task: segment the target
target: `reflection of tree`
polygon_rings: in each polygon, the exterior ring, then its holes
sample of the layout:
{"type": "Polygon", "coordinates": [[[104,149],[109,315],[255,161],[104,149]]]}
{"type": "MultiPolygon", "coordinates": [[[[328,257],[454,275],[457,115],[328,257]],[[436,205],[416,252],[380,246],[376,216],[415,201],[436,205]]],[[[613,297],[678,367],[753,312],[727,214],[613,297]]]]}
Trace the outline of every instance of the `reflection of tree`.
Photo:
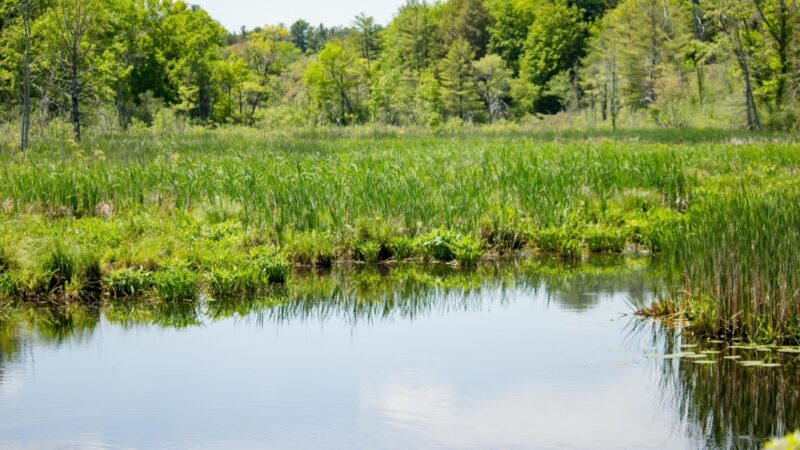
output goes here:
{"type": "MultiPolygon", "coordinates": [[[[716,365],[698,365],[686,359],[655,359],[659,375],[660,389],[668,405],[679,412],[679,421],[685,424],[686,432],[699,448],[718,449],[760,449],[766,440],[786,434],[800,426],[800,361],[794,357],[781,358],[785,366],[778,368],[749,368],[731,360],[724,360],[720,356],[716,365]]],[[[639,324],[636,332],[662,355],[680,351],[681,332],[654,322],[637,320],[639,324]]],[[[764,353],[750,351],[743,354],[744,359],[778,358],[776,352],[764,353]]],[[[691,349],[698,352],[704,350],[702,341],[699,347],[691,349]]],[[[713,344],[705,344],[716,350],[724,349],[713,344]]]]}

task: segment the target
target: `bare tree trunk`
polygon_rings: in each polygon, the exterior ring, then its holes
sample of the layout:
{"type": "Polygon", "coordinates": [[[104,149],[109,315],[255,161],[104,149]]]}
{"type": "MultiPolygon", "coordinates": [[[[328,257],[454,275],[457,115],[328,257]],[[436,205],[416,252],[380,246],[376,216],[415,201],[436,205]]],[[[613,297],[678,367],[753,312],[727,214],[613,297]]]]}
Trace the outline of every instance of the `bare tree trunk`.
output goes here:
{"type": "Polygon", "coordinates": [[[603,89],[603,96],[601,102],[601,119],[604,123],[607,119],[608,99],[608,84],[604,82],[603,89]]]}
{"type": "MultiPolygon", "coordinates": [[[[699,41],[705,41],[705,24],[703,20],[703,12],[700,4],[700,0],[692,0],[693,12],[693,31],[695,38],[699,41]]],[[[695,63],[697,83],[698,93],[698,101],[700,106],[702,107],[704,103],[704,89],[705,85],[704,80],[704,61],[696,51],[693,59],[695,63]]]]}
{"type": "Polygon", "coordinates": [[[23,9],[22,13],[24,33],[23,81],[23,114],[21,132],[21,150],[24,156],[26,156],[29,145],[30,117],[30,86],[31,82],[30,69],[30,46],[31,24],[31,16],[32,0],[23,0],[19,5],[23,9]]]}
{"type": "MultiPolygon", "coordinates": [[[[79,103],[79,92],[78,71],[77,64],[73,63],[71,69],[71,93],[72,113],[73,129],[75,141],[80,143],[81,137],[81,127],[79,103]]],[[[75,57],[77,62],[77,54],[75,57]]]]}
{"type": "Polygon", "coordinates": [[[752,131],[760,131],[762,127],[759,117],[753,93],[751,75],[748,59],[748,53],[743,44],[741,38],[739,25],[734,22],[731,32],[736,48],[736,54],[737,60],[742,71],[743,79],[745,86],[745,96],[747,115],[748,129],[752,131]]]}

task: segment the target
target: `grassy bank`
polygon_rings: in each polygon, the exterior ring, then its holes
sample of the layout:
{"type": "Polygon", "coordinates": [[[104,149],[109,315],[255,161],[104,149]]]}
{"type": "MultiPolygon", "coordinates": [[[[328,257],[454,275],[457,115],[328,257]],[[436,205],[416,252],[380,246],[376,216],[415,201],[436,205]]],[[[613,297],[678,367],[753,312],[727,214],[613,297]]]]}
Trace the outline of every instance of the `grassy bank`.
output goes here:
{"type": "Polygon", "coordinates": [[[285,279],[288,265],[328,266],[338,261],[436,260],[470,266],[482,258],[511,253],[547,253],[577,259],[592,253],[646,252],[664,255],[674,268],[664,309],[690,318],[698,329],[710,334],[777,339],[797,335],[797,257],[792,253],[800,220],[797,210],[800,145],[785,136],[734,136],[714,131],[627,132],[618,135],[569,132],[529,134],[515,130],[435,134],[406,131],[365,129],[284,134],[224,130],[163,134],[144,133],[86,139],[82,145],[44,145],[26,158],[4,153],[1,180],[0,296],[20,298],[89,299],[99,296],[191,297],[202,291],[218,296],[248,294],[285,279]]]}

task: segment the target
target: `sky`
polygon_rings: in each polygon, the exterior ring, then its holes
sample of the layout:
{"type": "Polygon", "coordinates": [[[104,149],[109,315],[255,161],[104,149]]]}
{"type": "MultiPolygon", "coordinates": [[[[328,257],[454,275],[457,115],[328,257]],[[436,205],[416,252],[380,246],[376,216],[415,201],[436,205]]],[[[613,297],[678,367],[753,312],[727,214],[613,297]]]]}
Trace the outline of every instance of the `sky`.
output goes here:
{"type": "Polygon", "coordinates": [[[351,24],[355,16],[362,12],[374,17],[377,23],[384,25],[388,23],[405,0],[187,0],[187,3],[199,5],[230,31],[238,31],[243,24],[249,29],[268,24],[284,23],[287,27],[297,20],[302,18],[313,25],[323,23],[327,26],[351,24]]]}

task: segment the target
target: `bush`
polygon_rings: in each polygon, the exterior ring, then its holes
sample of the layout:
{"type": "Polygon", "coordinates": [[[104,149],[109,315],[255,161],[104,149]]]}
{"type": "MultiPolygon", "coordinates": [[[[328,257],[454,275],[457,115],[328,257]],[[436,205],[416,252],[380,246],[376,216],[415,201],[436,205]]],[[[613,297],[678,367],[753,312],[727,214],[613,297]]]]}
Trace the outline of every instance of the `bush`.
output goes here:
{"type": "Polygon", "coordinates": [[[323,267],[330,267],[335,259],[336,253],[332,238],[328,233],[313,230],[309,232],[291,232],[287,233],[286,238],[285,250],[287,257],[291,262],[304,265],[313,265],[323,267]]]}
{"type": "Polygon", "coordinates": [[[0,274],[4,273],[14,268],[16,265],[15,261],[10,251],[6,247],[0,246],[0,274]]]}
{"type": "Polygon", "coordinates": [[[228,268],[213,268],[206,276],[210,293],[215,297],[222,297],[239,294],[251,294],[258,291],[261,285],[258,274],[253,266],[248,265],[228,268]]]}
{"type": "Polygon", "coordinates": [[[57,241],[53,246],[52,250],[46,256],[41,268],[42,283],[38,287],[51,293],[53,292],[62,291],[74,276],[76,263],[74,255],[66,249],[61,241],[57,241]]]}
{"type": "Polygon", "coordinates": [[[590,251],[600,253],[618,253],[624,250],[626,242],[626,238],[625,234],[621,228],[617,227],[596,224],[586,228],[584,232],[584,239],[590,251]]]}
{"type": "Polygon", "coordinates": [[[255,271],[257,276],[261,283],[281,283],[286,281],[288,275],[289,265],[285,258],[274,249],[267,247],[259,247],[251,251],[251,262],[252,266],[255,271]]]}
{"type": "Polygon", "coordinates": [[[457,260],[462,264],[473,265],[481,255],[483,246],[481,242],[470,237],[461,235],[447,230],[436,230],[417,238],[417,246],[425,259],[433,259],[446,262],[457,260]]]}
{"type": "Polygon", "coordinates": [[[142,295],[153,287],[153,277],[152,273],[139,269],[127,268],[111,272],[104,277],[103,282],[108,293],[113,297],[125,297],[142,295]]]}
{"type": "Polygon", "coordinates": [[[773,440],[767,443],[764,448],[766,450],[800,450],[800,431],[797,431],[788,435],[783,438],[773,440]]]}
{"type": "Polygon", "coordinates": [[[102,276],[99,259],[96,255],[90,254],[83,254],[78,258],[74,274],[68,286],[68,294],[71,296],[80,300],[97,300],[102,292],[102,276]]]}
{"type": "Polygon", "coordinates": [[[581,252],[581,245],[579,241],[573,234],[563,227],[549,227],[538,230],[534,234],[534,238],[537,248],[544,252],[556,253],[563,256],[572,257],[580,256],[581,252]]]}
{"type": "Polygon", "coordinates": [[[412,257],[418,252],[414,242],[415,241],[404,236],[398,236],[391,239],[388,245],[393,257],[397,260],[407,259],[412,257]]]}
{"type": "Polygon", "coordinates": [[[181,267],[170,267],[159,270],[153,273],[153,289],[155,293],[160,299],[168,301],[195,300],[198,294],[197,277],[195,273],[188,269],[181,267]]]}

